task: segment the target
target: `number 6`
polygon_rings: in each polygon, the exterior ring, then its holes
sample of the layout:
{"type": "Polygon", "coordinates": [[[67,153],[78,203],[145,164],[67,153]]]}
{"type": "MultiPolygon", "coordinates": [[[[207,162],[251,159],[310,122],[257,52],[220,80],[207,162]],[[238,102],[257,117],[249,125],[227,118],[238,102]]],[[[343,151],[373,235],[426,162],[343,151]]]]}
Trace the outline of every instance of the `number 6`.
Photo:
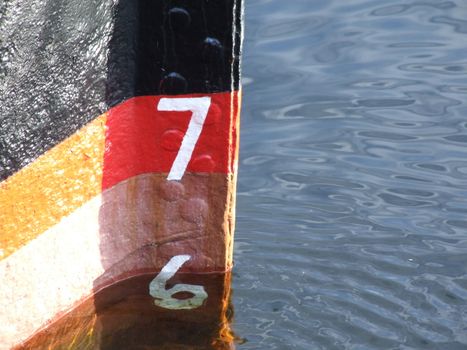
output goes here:
{"type": "Polygon", "coordinates": [[[211,97],[198,97],[194,98],[161,98],[156,109],[162,111],[192,111],[192,116],[178,153],[167,177],[168,180],[181,180],[185,172],[192,155],[195,146],[201,133],[205,120],[207,116],[211,101],[211,97]]]}
{"type": "Polygon", "coordinates": [[[200,307],[204,302],[208,296],[203,286],[186,284],[175,284],[172,288],[168,289],[165,288],[166,282],[173,277],[183,264],[191,258],[189,255],[179,255],[171,258],[169,262],[165,265],[161,271],[149,284],[149,293],[154,299],[154,304],[161,307],[169,309],[194,309],[200,307]],[[188,292],[193,294],[193,297],[186,299],[178,299],[171,297],[175,294],[180,292],[188,292]]]}

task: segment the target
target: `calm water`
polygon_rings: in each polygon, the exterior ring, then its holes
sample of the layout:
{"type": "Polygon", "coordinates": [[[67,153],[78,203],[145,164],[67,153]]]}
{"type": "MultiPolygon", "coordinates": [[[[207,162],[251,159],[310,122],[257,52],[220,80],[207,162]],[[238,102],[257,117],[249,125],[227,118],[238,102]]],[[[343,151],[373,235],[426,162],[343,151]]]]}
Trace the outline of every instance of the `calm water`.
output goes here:
{"type": "MultiPolygon", "coordinates": [[[[246,26],[243,69],[244,101],[242,115],[241,159],[238,194],[233,301],[235,312],[234,331],[244,341],[237,345],[237,350],[390,349],[467,349],[467,1],[419,0],[246,0],[246,26]]],[[[31,49],[1,51],[0,78],[5,79],[9,61],[29,67],[13,87],[1,90],[10,95],[35,85],[36,89],[22,99],[9,98],[11,110],[34,110],[46,126],[48,111],[59,107],[92,120],[97,114],[96,108],[70,87],[61,89],[63,77],[73,76],[89,89],[84,93],[97,99],[105,95],[106,25],[112,2],[95,0],[96,10],[79,1],[48,1],[50,16],[39,39],[32,37],[31,49]],[[102,13],[102,23],[82,24],[91,34],[83,32],[71,39],[67,34],[68,23],[77,23],[72,11],[83,13],[80,17],[90,21],[92,13],[102,13]],[[35,71],[58,59],[69,42],[77,43],[62,67],[37,77],[35,71]],[[82,42],[89,51],[84,59],[74,60],[80,52],[82,42]],[[36,95],[44,86],[49,97],[37,100],[36,95]],[[35,53],[37,60],[29,61],[28,51],[35,53]]],[[[19,11],[13,1],[0,0],[0,17],[9,7],[11,18],[41,26],[34,18],[41,11],[19,11]]],[[[20,35],[19,26],[5,22],[4,37],[20,35]]],[[[16,130],[17,125],[4,118],[4,130],[16,130]]],[[[193,332],[195,338],[205,334],[193,332]]]]}
{"type": "Polygon", "coordinates": [[[467,349],[467,5],[466,1],[294,0],[247,0],[243,71],[244,93],[240,174],[239,178],[234,282],[235,330],[245,341],[237,349],[467,349]]]}

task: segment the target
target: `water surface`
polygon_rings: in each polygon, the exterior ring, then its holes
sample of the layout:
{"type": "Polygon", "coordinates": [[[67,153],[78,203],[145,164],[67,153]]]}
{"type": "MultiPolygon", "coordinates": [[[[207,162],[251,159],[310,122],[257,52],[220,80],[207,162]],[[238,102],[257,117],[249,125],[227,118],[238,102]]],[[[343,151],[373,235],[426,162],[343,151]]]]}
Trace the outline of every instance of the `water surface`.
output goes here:
{"type": "Polygon", "coordinates": [[[277,0],[251,0],[246,2],[246,27],[243,67],[244,94],[238,195],[234,282],[235,332],[246,341],[239,349],[467,349],[467,19],[467,3],[463,1],[296,0],[289,2],[277,0]]]}

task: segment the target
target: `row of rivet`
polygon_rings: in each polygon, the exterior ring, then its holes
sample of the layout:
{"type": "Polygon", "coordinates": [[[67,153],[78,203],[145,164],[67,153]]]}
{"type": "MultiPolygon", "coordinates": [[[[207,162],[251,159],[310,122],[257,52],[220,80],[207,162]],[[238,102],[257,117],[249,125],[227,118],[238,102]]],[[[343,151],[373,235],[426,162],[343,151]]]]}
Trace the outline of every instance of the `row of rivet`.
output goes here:
{"type": "MultiPolygon", "coordinates": [[[[188,82],[182,75],[176,72],[170,72],[163,77],[160,86],[160,90],[162,94],[185,93],[188,87],[188,82]]],[[[173,7],[168,12],[171,29],[176,32],[180,32],[188,29],[191,23],[191,16],[187,10],[179,7],[173,7]]],[[[223,47],[221,43],[218,39],[211,37],[206,37],[203,42],[203,59],[208,62],[214,62],[223,59],[223,47]]]]}

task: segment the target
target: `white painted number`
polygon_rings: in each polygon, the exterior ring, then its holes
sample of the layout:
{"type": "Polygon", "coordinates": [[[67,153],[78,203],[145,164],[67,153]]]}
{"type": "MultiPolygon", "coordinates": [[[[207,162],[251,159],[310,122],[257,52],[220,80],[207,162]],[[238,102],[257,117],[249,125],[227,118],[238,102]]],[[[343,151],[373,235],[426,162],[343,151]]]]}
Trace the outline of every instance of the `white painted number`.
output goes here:
{"type": "Polygon", "coordinates": [[[175,275],[175,274],[186,261],[190,260],[191,256],[187,255],[179,255],[171,258],[158,275],[153,279],[149,285],[149,293],[154,299],[154,304],[161,307],[169,309],[194,309],[200,307],[204,302],[208,296],[203,286],[186,284],[175,284],[172,288],[168,289],[165,288],[167,281],[175,275]],[[184,299],[177,299],[173,297],[173,295],[180,292],[187,292],[193,294],[192,298],[184,299]]]}
{"type": "Polygon", "coordinates": [[[211,97],[197,97],[195,98],[162,98],[159,102],[157,108],[160,111],[191,111],[192,115],[185,135],[178,153],[168,175],[168,180],[181,180],[185,172],[192,155],[195,146],[199,138],[210,106],[211,101],[211,97]]]}

